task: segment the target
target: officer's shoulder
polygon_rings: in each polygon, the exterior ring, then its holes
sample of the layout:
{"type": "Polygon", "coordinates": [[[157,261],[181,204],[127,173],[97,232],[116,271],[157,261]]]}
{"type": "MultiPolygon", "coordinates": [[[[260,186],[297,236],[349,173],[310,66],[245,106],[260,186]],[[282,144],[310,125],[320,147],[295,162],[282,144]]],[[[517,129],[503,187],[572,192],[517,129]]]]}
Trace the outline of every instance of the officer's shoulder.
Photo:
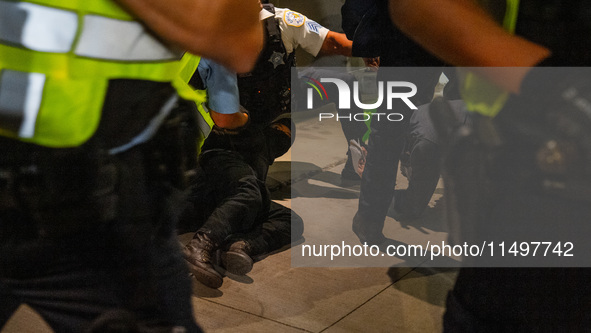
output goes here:
{"type": "Polygon", "coordinates": [[[283,21],[287,26],[298,27],[303,26],[306,20],[306,16],[294,10],[287,8],[279,8],[275,7],[275,14],[276,18],[283,21]]]}

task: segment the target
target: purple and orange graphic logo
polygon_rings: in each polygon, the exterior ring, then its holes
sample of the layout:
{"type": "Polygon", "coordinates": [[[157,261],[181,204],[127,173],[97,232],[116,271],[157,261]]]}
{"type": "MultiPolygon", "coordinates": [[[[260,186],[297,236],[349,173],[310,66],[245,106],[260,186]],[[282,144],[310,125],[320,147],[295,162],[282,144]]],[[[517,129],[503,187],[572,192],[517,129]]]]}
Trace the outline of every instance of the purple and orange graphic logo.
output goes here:
{"type": "Polygon", "coordinates": [[[318,95],[319,95],[320,99],[324,101],[324,99],[329,100],[326,90],[322,84],[317,80],[308,76],[304,76],[302,77],[308,81],[304,81],[305,83],[311,87],[312,88],[308,88],[307,93],[307,107],[308,109],[312,109],[313,107],[312,103],[313,97],[312,98],[314,89],[318,95]]]}

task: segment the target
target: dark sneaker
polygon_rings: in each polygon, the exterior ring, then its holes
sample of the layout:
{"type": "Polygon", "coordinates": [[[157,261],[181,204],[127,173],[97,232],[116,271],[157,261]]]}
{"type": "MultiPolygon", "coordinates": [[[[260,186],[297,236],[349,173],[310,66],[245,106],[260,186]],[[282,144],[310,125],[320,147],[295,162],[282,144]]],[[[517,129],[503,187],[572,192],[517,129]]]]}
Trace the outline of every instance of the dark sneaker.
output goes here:
{"type": "Polygon", "coordinates": [[[253,266],[253,260],[249,254],[251,253],[249,244],[243,240],[239,240],[230,244],[228,250],[222,253],[221,259],[223,267],[229,272],[236,275],[245,275],[251,271],[253,266]]]}
{"type": "Polygon", "coordinates": [[[388,239],[382,234],[383,223],[377,225],[373,225],[366,221],[357,213],[353,219],[352,228],[353,232],[357,235],[361,243],[366,243],[369,245],[379,245],[385,242],[388,239]]]}
{"type": "Polygon", "coordinates": [[[424,206],[422,210],[417,208],[417,204],[407,199],[407,190],[395,190],[394,199],[394,205],[393,210],[391,210],[390,216],[394,218],[396,221],[403,222],[414,220],[420,217],[425,207],[424,206]]]}
{"type": "Polygon", "coordinates": [[[345,165],[345,166],[341,172],[341,180],[357,181],[361,180],[361,178],[353,168],[351,163],[350,162],[350,158],[345,165]]]}
{"type": "Polygon", "coordinates": [[[213,265],[214,255],[216,247],[212,241],[204,234],[200,233],[196,233],[195,238],[190,241],[183,249],[183,255],[188,264],[190,271],[196,279],[207,287],[215,289],[221,287],[223,280],[222,275],[216,271],[213,265]]]}

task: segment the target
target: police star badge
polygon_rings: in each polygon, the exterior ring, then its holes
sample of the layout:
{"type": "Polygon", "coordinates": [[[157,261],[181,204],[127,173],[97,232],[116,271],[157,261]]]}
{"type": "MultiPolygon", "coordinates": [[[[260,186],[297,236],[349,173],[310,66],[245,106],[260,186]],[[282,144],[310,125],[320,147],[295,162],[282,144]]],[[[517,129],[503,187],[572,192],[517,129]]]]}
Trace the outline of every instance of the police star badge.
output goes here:
{"type": "Polygon", "coordinates": [[[274,51],[268,60],[268,61],[272,63],[274,67],[274,69],[278,66],[285,63],[283,59],[284,55],[284,53],[279,53],[281,52],[274,51]]]}

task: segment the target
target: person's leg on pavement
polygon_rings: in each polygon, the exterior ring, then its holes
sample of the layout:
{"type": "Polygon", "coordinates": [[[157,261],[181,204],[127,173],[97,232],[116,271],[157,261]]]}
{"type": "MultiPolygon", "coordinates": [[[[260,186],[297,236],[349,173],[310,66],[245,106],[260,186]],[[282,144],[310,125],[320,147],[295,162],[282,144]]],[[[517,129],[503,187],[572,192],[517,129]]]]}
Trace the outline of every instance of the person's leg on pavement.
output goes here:
{"type": "Polygon", "coordinates": [[[190,232],[193,233],[201,227],[216,208],[218,204],[216,200],[216,184],[210,181],[212,177],[205,173],[202,167],[198,165],[191,172],[191,178],[186,191],[184,203],[179,214],[179,221],[177,226],[179,235],[190,232]]]}
{"type": "Polygon", "coordinates": [[[208,181],[216,186],[213,194],[216,207],[203,224],[196,232],[193,239],[185,246],[184,251],[185,258],[189,264],[189,268],[195,278],[207,286],[213,288],[219,288],[223,281],[223,277],[214,267],[214,255],[227,237],[238,232],[244,232],[251,229],[262,213],[268,210],[268,197],[262,182],[258,179],[253,169],[247,164],[239,153],[225,150],[210,150],[201,155],[200,164],[208,181]]]}
{"type": "MultiPolygon", "coordinates": [[[[253,257],[275,250],[286,245],[291,242],[292,224],[296,233],[300,236],[303,232],[303,222],[299,216],[287,208],[270,200],[269,194],[264,182],[261,182],[261,192],[265,193],[264,199],[266,211],[262,211],[250,231],[232,234],[226,241],[221,259],[224,267],[231,273],[239,275],[244,275],[252,269],[253,257]]],[[[287,152],[295,139],[295,128],[292,124],[290,114],[283,114],[277,118],[268,126],[263,129],[266,148],[254,156],[248,156],[258,177],[266,176],[269,167],[276,159],[287,152]],[[252,164],[253,160],[258,162],[252,164]]]]}
{"type": "Polygon", "coordinates": [[[301,238],[304,226],[302,218],[290,209],[271,200],[268,216],[264,222],[248,233],[237,233],[228,238],[225,251],[222,255],[222,261],[226,269],[231,273],[239,275],[247,274],[252,268],[254,262],[260,256],[282,248],[301,238]]]}

